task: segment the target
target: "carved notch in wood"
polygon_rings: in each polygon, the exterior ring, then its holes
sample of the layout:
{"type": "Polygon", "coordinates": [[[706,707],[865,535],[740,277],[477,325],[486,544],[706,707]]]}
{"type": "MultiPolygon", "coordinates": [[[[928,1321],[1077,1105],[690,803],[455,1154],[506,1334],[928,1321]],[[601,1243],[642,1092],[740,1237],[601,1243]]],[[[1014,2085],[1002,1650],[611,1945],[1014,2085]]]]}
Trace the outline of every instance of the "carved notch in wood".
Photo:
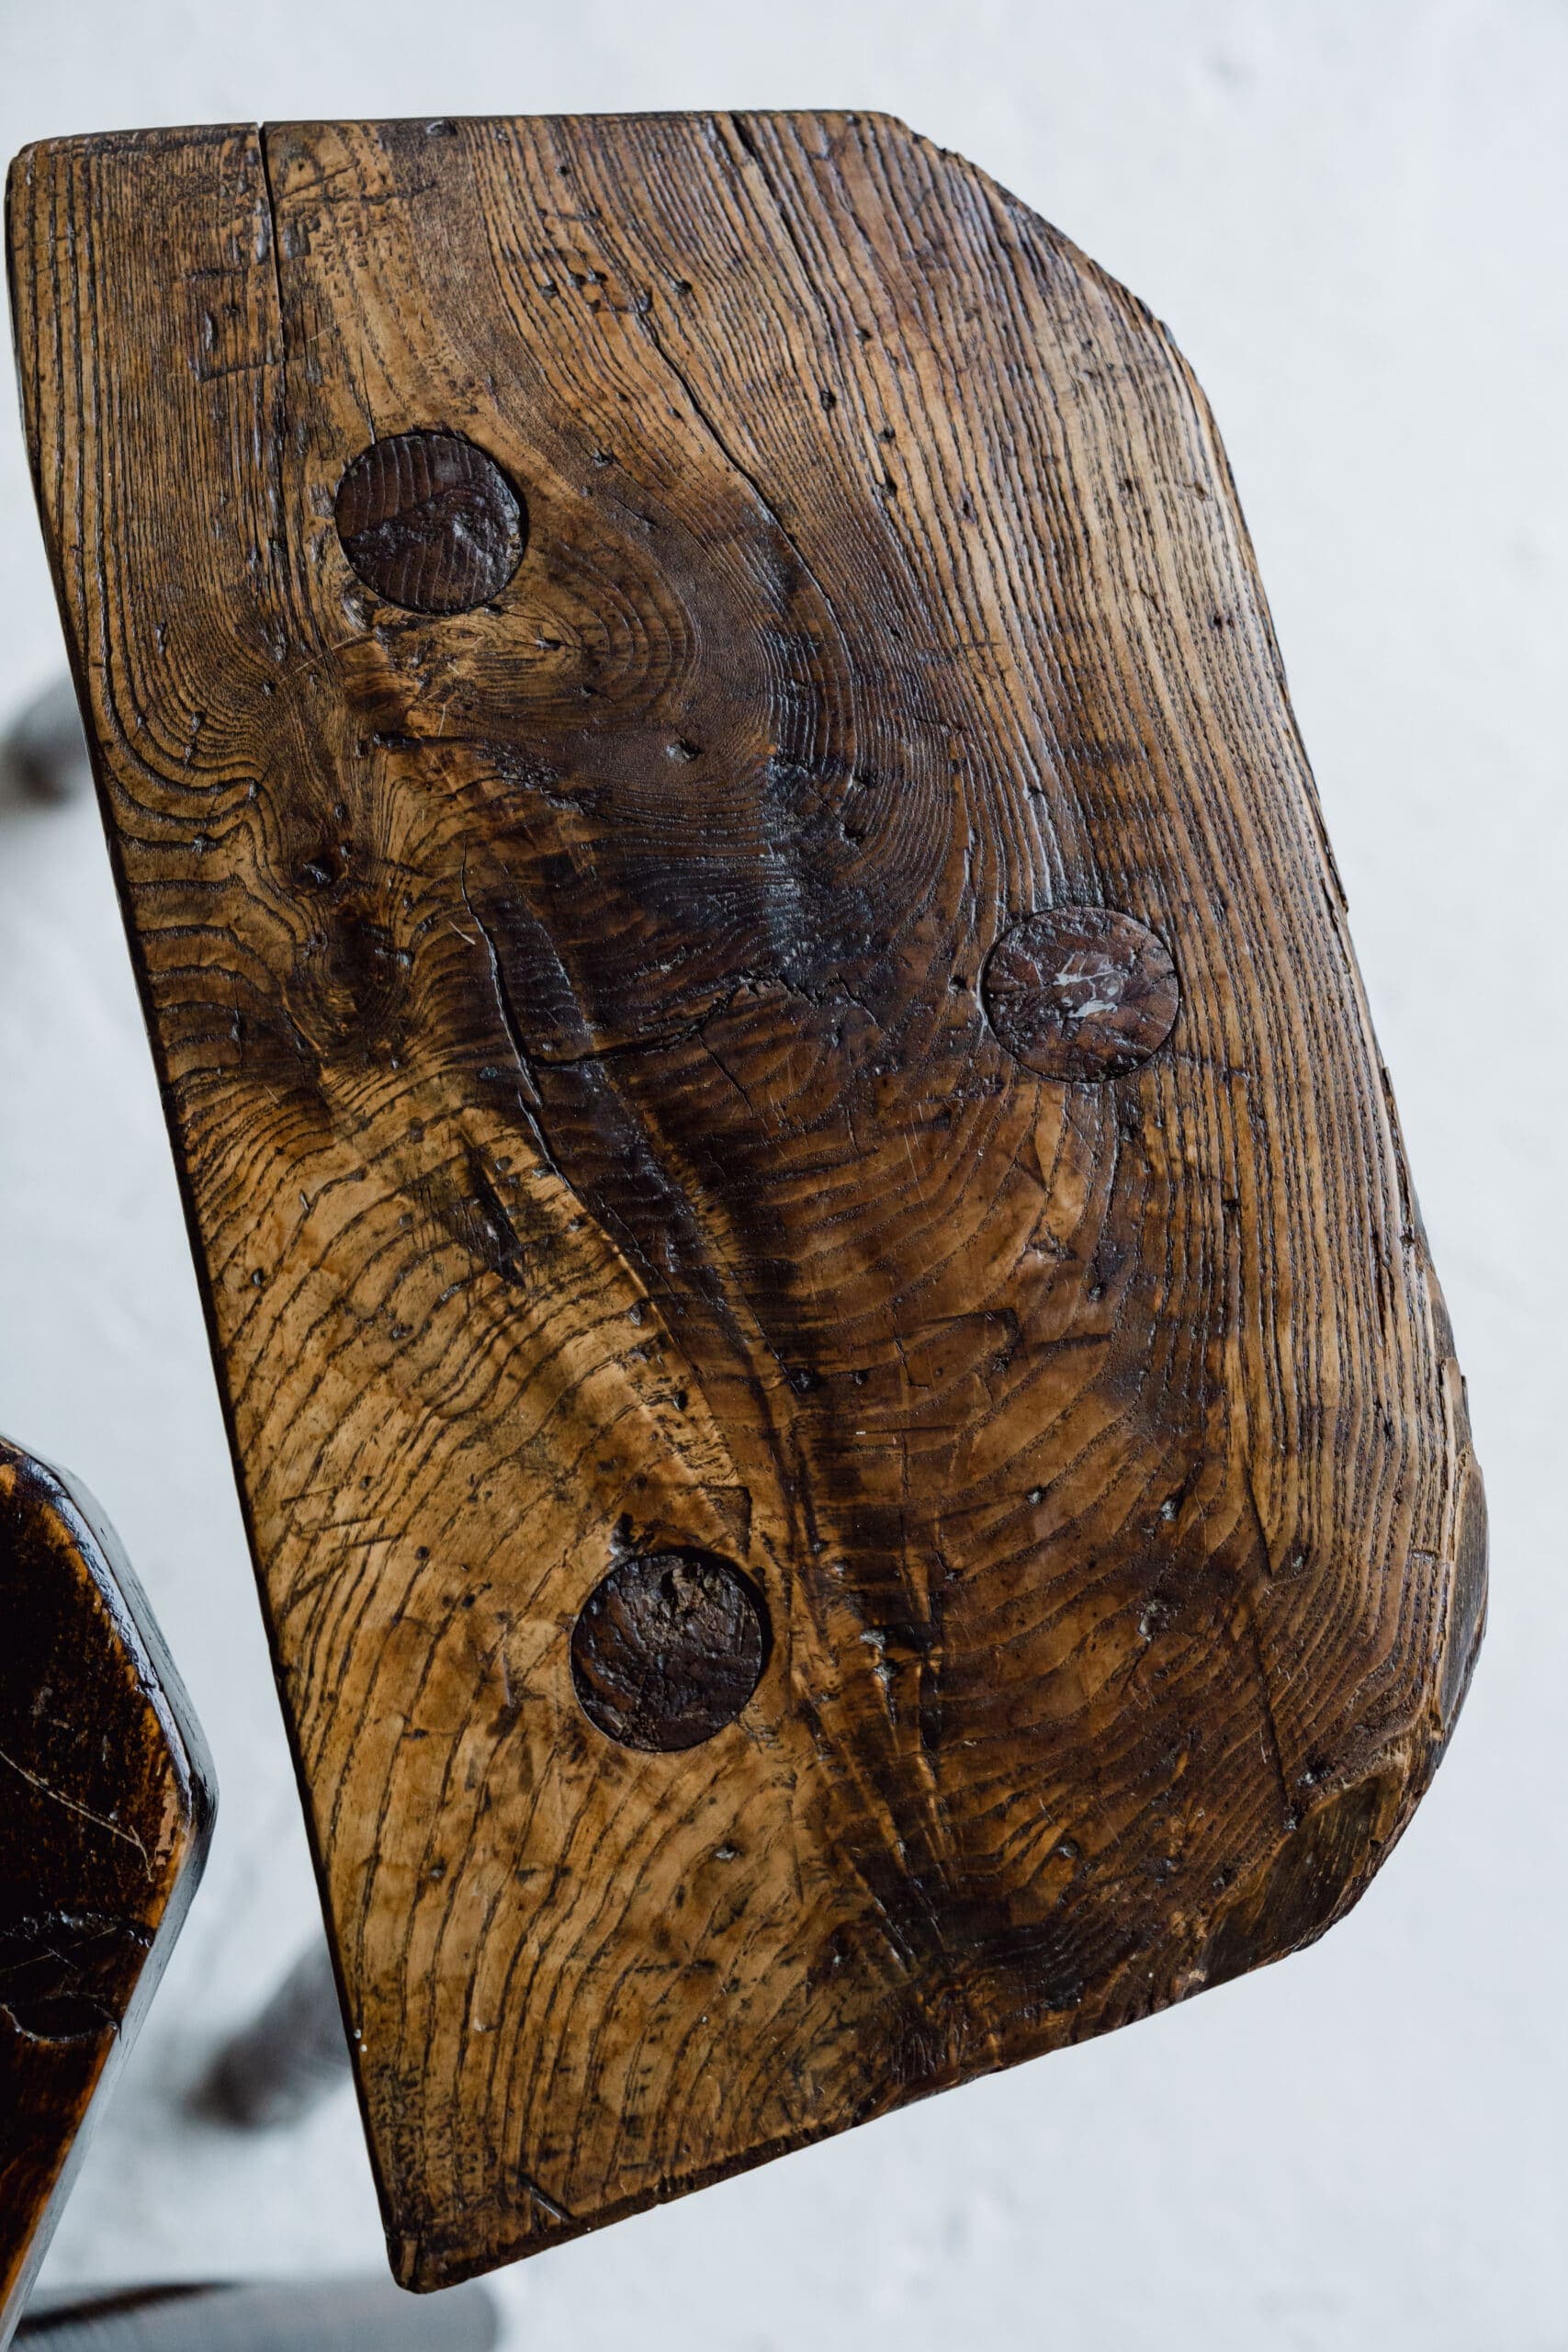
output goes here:
{"type": "Polygon", "coordinates": [[[1452,1728],[1483,1611],[1484,1526],[1459,1375],[1247,535],[1207,406],[1144,306],[977,170],[876,116],[792,115],[288,125],[50,142],[20,159],[11,187],[15,311],[36,476],[208,1298],[239,1471],[349,2002],[395,2265],[420,2287],[513,2257],[979,2073],[1119,2025],[1309,1940],[1353,1902],[1404,1825],[1452,1728]]]}

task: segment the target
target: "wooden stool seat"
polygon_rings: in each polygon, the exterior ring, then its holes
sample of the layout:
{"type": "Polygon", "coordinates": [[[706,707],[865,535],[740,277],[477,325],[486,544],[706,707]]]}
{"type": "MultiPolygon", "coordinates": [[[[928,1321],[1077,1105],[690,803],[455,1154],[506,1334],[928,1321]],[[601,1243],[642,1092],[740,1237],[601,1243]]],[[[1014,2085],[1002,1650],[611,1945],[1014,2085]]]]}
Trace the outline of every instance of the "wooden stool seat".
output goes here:
{"type": "Polygon", "coordinates": [[[1483,1616],[1485,1524],[1458,1369],[1250,547],[1203,398],[1147,310],[983,174],[881,117],[802,114],[243,127],[48,141],[13,168],[10,268],[34,471],[211,1322],[216,1364],[325,1892],[397,2275],[423,2288],[514,2257],[981,2073],[1111,2029],[1298,1947],[1352,1904],[1403,1828],[1450,1734],[1483,1616]]]}

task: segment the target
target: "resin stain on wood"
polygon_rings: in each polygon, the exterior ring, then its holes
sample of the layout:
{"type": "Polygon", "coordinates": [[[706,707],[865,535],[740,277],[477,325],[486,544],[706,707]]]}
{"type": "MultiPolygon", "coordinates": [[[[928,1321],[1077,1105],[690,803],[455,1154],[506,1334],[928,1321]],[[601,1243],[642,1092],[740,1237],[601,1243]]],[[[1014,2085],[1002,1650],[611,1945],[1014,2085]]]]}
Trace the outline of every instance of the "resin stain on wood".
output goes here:
{"type": "Polygon", "coordinates": [[[1068,242],[971,166],[874,116],[760,115],[272,126],[49,142],[14,167],[10,266],[33,464],[211,1319],[217,1365],[347,1996],[394,2262],[419,2287],[516,2256],[979,2073],[1107,2030],[1310,1939],[1353,1903],[1405,1822],[1453,1726],[1483,1611],[1484,1526],[1460,1378],[1251,552],[1210,413],[1162,327],[1068,242]]]}

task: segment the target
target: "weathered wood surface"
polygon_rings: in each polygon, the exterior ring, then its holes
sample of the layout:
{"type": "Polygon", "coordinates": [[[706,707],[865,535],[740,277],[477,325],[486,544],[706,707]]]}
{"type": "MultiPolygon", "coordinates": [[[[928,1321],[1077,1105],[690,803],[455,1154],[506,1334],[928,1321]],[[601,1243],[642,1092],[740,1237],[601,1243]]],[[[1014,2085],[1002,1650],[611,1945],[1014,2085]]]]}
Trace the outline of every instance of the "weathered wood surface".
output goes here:
{"type": "Polygon", "coordinates": [[[879,117],[754,116],[243,128],[51,143],[15,167],[12,262],[28,429],[211,1317],[240,1475],[348,1995],[395,2266],[419,2286],[522,2254],[978,2073],[1114,2027],[1303,1944],[1352,1903],[1404,1825],[1451,1729],[1483,1614],[1484,1526],[1461,1383],[1244,525],[1202,397],[1147,311],[979,172],[879,117]]]}
{"type": "Polygon", "coordinates": [[[87,1495],[52,1470],[0,1439],[0,2346],[9,2342],[84,2147],[89,2110],[133,2039],[198,1880],[211,1822],[214,1787],[199,1730],[114,1537],[87,1495]]]}

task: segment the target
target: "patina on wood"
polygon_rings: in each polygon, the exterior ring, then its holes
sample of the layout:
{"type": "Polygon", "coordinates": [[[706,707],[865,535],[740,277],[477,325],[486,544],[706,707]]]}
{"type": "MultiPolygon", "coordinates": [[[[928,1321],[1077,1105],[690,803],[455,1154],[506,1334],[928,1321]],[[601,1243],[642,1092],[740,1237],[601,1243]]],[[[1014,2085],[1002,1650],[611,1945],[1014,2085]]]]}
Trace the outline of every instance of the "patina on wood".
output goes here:
{"type": "Polygon", "coordinates": [[[114,1537],[89,1498],[56,1472],[0,1439],[0,2346],[9,2342],[85,2143],[87,2114],[133,2038],[198,1880],[213,1813],[213,1781],[197,1725],[114,1537]]]}
{"type": "Polygon", "coordinates": [[[1206,405],[1145,308],[981,173],[879,117],[799,115],[251,127],[49,143],[14,169],[11,250],[23,390],[39,489],[208,1297],[241,1480],[322,1871],[398,2274],[422,2287],[522,2254],[979,2073],[1119,2025],[1309,1940],[1353,1902],[1405,1822],[1451,1730],[1483,1614],[1484,1527],[1460,1379],[1249,546],[1206,405]],[[604,1580],[674,1555],[718,1566],[661,1597],[604,1580]],[[675,1640],[715,1626],[711,1687],[657,1653],[660,1609],[675,1640]],[[749,1634],[722,1578],[755,1593],[759,1674],[747,1697],[749,1634]]]}

